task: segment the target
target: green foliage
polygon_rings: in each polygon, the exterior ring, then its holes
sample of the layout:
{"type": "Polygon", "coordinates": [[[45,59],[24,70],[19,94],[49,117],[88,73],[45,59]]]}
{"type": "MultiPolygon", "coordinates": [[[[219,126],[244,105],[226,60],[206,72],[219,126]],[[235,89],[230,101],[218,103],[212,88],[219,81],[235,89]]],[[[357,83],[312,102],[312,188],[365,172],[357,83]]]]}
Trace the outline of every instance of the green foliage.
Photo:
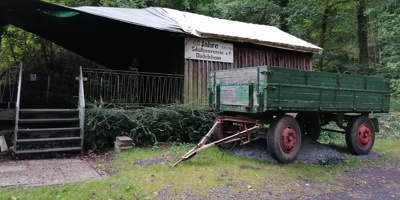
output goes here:
{"type": "Polygon", "coordinates": [[[74,7],[81,6],[98,6],[102,5],[100,3],[101,0],[43,0],[45,1],[58,4],[74,7]]]}
{"type": "MultiPolygon", "coordinates": [[[[374,117],[378,118],[379,122],[379,127],[380,131],[381,132],[377,133],[377,137],[385,139],[396,140],[400,140],[400,112],[396,111],[392,111],[391,113],[373,114],[372,117],[374,117]]],[[[399,103],[398,99],[395,104],[397,103],[398,104],[399,103]]],[[[399,109],[399,107],[396,108],[399,109]]]]}
{"type": "Polygon", "coordinates": [[[0,60],[5,61],[18,61],[23,60],[26,62],[32,62],[35,58],[41,54],[40,38],[34,35],[21,30],[13,26],[4,26],[4,31],[2,36],[0,60]]]}
{"type": "Polygon", "coordinates": [[[390,80],[390,86],[393,97],[398,98],[400,95],[400,61],[397,63],[388,63],[384,66],[383,66],[379,69],[374,69],[377,71],[378,75],[382,77],[389,78],[390,80]]]}
{"type": "MultiPolygon", "coordinates": [[[[390,111],[393,112],[400,112],[400,97],[393,97],[392,99],[391,97],[390,104],[390,111]]],[[[399,125],[400,123],[400,118],[399,120],[399,125]]]]}
{"type": "MultiPolygon", "coordinates": [[[[388,140],[400,140],[400,101],[399,99],[392,99],[391,101],[392,105],[398,105],[391,108],[391,113],[387,113],[371,114],[370,117],[373,118],[378,118],[379,124],[379,128],[380,132],[376,134],[376,138],[388,140]]],[[[345,146],[345,135],[343,134],[325,131],[322,131],[318,141],[325,144],[336,145],[341,146],[345,146]]],[[[337,130],[341,130],[334,123],[330,123],[323,128],[337,130]]]]}
{"type": "Polygon", "coordinates": [[[251,23],[271,25],[276,26],[280,25],[280,14],[282,10],[279,6],[269,1],[261,0],[241,1],[223,0],[221,1],[216,1],[212,4],[208,4],[198,8],[196,12],[203,14],[220,18],[246,22],[251,23]]]}
{"type": "Polygon", "coordinates": [[[354,15],[355,9],[355,4],[351,1],[329,0],[324,1],[308,0],[302,0],[298,1],[291,1],[288,8],[291,15],[289,15],[288,20],[291,33],[319,46],[324,49],[323,54],[314,56],[314,69],[319,70],[340,73],[347,73],[351,72],[354,65],[354,59],[358,57],[356,26],[356,19],[354,15]]]}
{"type": "Polygon", "coordinates": [[[184,11],[197,12],[198,9],[205,6],[212,4],[216,1],[214,0],[153,0],[149,0],[149,6],[153,6],[170,8],[184,11]]]}
{"type": "Polygon", "coordinates": [[[135,146],[147,146],[151,145],[155,146],[159,142],[197,142],[207,133],[216,117],[216,112],[207,108],[194,108],[183,105],[178,105],[129,109],[112,107],[112,105],[107,105],[101,108],[96,106],[86,110],[85,141],[88,148],[93,149],[99,149],[112,147],[116,136],[129,136],[133,139],[135,146]]]}
{"type": "MultiPolygon", "coordinates": [[[[318,140],[320,142],[325,144],[341,146],[345,146],[345,138],[344,134],[332,132],[326,131],[322,131],[318,140]]],[[[333,123],[327,124],[324,128],[336,130],[341,130],[333,123]]]]}
{"type": "Polygon", "coordinates": [[[147,1],[145,0],[100,0],[100,4],[103,6],[109,7],[113,7],[130,8],[143,8],[147,7],[147,1]]]}
{"type": "Polygon", "coordinates": [[[399,11],[400,2],[397,0],[387,0],[383,1],[372,1],[371,6],[367,13],[372,16],[371,26],[378,31],[374,38],[382,50],[381,54],[383,63],[400,63],[400,22],[400,9],[399,11]]]}

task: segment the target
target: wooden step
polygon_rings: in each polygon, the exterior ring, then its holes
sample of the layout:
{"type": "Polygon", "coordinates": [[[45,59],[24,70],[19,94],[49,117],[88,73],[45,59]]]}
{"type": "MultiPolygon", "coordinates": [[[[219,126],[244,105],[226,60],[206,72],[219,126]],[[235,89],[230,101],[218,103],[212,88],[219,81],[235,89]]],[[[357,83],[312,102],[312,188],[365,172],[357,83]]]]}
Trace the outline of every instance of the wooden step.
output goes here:
{"type": "Polygon", "coordinates": [[[79,118],[67,118],[63,119],[62,118],[58,119],[19,119],[19,122],[22,123],[47,123],[64,122],[79,122],[79,118]]]}
{"type": "Polygon", "coordinates": [[[76,131],[81,129],[78,127],[71,127],[69,128],[45,128],[29,129],[18,129],[18,132],[43,132],[60,131],[76,131]]]}
{"type": "Polygon", "coordinates": [[[17,154],[23,154],[38,153],[42,153],[57,152],[74,151],[81,151],[82,149],[82,147],[65,147],[63,148],[50,148],[46,149],[32,150],[18,150],[14,153],[17,154]]]}
{"type": "Polygon", "coordinates": [[[79,140],[83,138],[80,137],[63,137],[59,138],[40,138],[24,139],[19,139],[18,138],[17,143],[21,143],[38,142],[45,142],[60,141],[64,141],[79,140]]]}

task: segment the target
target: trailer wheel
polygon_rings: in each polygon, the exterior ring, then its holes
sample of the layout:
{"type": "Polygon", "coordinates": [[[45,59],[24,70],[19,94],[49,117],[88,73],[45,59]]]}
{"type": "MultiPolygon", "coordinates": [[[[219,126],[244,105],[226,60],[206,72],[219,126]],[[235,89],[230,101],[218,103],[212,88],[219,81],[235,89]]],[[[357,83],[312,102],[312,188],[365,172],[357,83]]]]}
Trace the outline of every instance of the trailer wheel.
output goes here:
{"type": "Polygon", "coordinates": [[[363,155],[368,154],[371,150],[373,146],[375,138],[375,128],[371,119],[367,117],[363,116],[359,116],[349,120],[346,130],[346,143],[348,148],[351,153],[358,155],[363,155]]]}
{"type": "Polygon", "coordinates": [[[274,159],[281,163],[288,163],[293,161],[297,156],[300,150],[301,144],[301,131],[299,126],[296,120],[292,116],[284,115],[285,116],[278,117],[274,119],[269,128],[267,134],[267,144],[269,152],[274,159]]]}
{"type": "Polygon", "coordinates": [[[312,139],[313,140],[318,140],[321,132],[321,121],[319,116],[314,114],[307,114],[299,113],[298,115],[297,113],[296,120],[298,121],[300,129],[301,129],[302,136],[305,136],[312,139]]]}
{"type": "MultiPolygon", "coordinates": [[[[213,141],[217,141],[229,136],[233,134],[233,133],[237,133],[239,131],[238,128],[231,123],[227,122],[223,122],[218,125],[216,130],[214,131],[212,135],[212,139],[213,141]]],[[[232,143],[228,143],[220,145],[217,147],[224,149],[232,149],[236,144],[236,142],[230,142],[232,143]]]]}

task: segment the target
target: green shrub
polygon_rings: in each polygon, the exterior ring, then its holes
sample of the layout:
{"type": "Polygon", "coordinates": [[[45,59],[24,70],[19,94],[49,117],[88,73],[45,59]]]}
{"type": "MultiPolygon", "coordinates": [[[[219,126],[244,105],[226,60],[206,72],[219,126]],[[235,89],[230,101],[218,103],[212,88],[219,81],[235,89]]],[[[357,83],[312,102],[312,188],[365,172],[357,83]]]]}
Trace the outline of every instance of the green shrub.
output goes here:
{"type": "MultiPolygon", "coordinates": [[[[375,113],[370,115],[370,117],[374,117],[378,118],[380,132],[376,134],[376,138],[392,140],[400,140],[400,112],[397,112],[393,111],[389,113],[375,113]]],[[[322,143],[334,145],[345,145],[345,135],[343,134],[325,131],[322,131],[318,141],[322,143]]],[[[337,130],[341,130],[333,123],[327,124],[324,128],[337,130]]]]}
{"type": "Polygon", "coordinates": [[[397,112],[393,111],[389,113],[384,113],[374,114],[370,116],[378,118],[379,122],[379,126],[380,132],[376,134],[378,138],[386,139],[399,140],[400,138],[400,112],[397,112]]]}
{"type": "Polygon", "coordinates": [[[390,100],[390,111],[393,112],[400,112],[400,97],[392,97],[390,100]]]}
{"type": "Polygon", "coordinates": [[[119,108],[110,105],[105,107],[94,106],[86,110],[85,137],[85,147],[91,149],[101,149],[113,147],[116,136],[128,136],[132,138],[135,146],[149,146],[159,142],[197,142],[207,133],[216,117],[216,112],[211,109],[202,107],[196,108],[183,105],[177,105],[154,107],[137,108],[133,109],[119,108]]]}
{"type": "MultiPolygon", "coordinates": [[[[342,146],[345,145],[345,138],[344,134],[333,132],[325,131],[321,131],[321,134],[318,140],[320,142],[325,144],[342,146]]],[[[330,123],[325,126],[324,127],[324,128],[336,130],[341,130],[334,123],[330,123]]]]}

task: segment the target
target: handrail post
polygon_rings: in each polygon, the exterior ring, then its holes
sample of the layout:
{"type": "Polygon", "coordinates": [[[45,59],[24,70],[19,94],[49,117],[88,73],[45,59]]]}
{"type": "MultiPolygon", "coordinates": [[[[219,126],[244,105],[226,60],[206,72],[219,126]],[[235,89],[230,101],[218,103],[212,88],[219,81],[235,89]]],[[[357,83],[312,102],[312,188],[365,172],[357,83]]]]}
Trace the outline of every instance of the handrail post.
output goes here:
{"type": "Polygon", "coordinates": [[[20,62],[19,64],[18,89],[17,94],[17,98],[15,106],[16,115],[15,116],[15,123],[14,140],[14,145],[13,150],[14,154],[16,153],[17,145],[16,146],[17,142],[18,124],[19,120],[20,102],[21,91],[22,75],[23,66],[23,62],[20,62]]]}
{"type": "Polygon", "coordinates": [[[82,66],[80,66],[79,83],[79,100],[78,104],[80,128],[81,144],[81,148],[82,148],[81,152],[83,155],[84,147],[83,149],[84,141],[84,132],[85,114],[85,105],[84,90],[83,81],[82,66]]]}

